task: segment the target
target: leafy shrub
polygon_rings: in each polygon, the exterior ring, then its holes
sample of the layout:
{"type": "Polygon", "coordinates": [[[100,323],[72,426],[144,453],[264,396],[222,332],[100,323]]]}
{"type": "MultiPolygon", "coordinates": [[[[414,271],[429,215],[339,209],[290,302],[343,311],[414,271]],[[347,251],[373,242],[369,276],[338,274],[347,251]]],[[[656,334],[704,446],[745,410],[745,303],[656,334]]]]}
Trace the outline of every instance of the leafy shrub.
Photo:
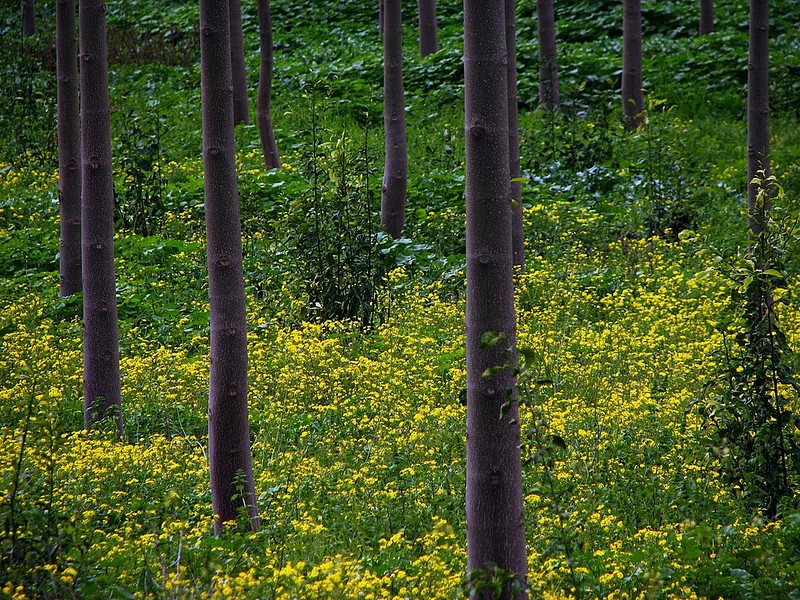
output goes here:
{"type": "Polygon", "coordinates": [[[155,106],[150,106],[153,112],[142,114],[128,113],[122,117],[123,130],[119,135],[119,141],[114,153],[116,165],[116,177],[119,183],[115,192],[115,218],[117,226],[126,228],[144,236],[152,235],[160,230],[165,208],[163,194],[164,182],[163,178],[164,160],[161,138],[161,131],[164,124],[155,106]]]}
{"type": "Polygon", "coordinates": [[[56,88],[54,56],[50,49],[54,42],[46,30],[35,36],[21,38],[18,29],[7,25],[0,25],[0,83],[0,104],[4,107],[0,114],[0,131],[4,132],[0,152],[0,161],[20,166],[34,162],[41,166],[49,166],[57,163],[56,132],[56,88]]]}
{"type": "Polygon", "coordinates": [[[731,309],[719,326],[724,344],[719,353],[720,377],[710,385],[710,395],[695,402],[711,431],[711,438],[720,457],[723,473],[753,511],[760,510],[770,519],[779,513],[781,501],[792,496],[800,481],[800,438],[797,426],[800,421],[796,415],[800,390],[792,369],[792,353],[786,334],[778,322],[777,307],[788,305],[786,260],[787,244],[794,241],[794,232],[787,229],[797,218],[778,220],[774,214],[777,208],[767,209],[765,203],[782,203],[782,190],[762,173],[757,181],[760,186],[757,208],[764,228],[748,248],[731,256],[719,255],[718,260],[725,275],[731,282],[731,309]]]}

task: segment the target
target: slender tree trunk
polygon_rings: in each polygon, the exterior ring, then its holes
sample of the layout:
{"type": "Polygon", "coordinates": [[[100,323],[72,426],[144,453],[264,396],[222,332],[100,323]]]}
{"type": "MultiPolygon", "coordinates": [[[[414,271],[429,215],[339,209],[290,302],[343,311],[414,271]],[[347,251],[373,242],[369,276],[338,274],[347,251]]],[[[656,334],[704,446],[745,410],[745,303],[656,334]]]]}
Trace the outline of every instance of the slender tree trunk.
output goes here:
{"type": "Polygon", "coordinates": [[[751,182],[762,170],[768,177],[770,173],[769,107],[768,78],[769,64],[769,33],[768,29],[769,11],[769,0],[751,0],[750,5],[749,36],[748,89],[748,165],[747,169],[748,185],[749,228],[752,237],[756,237],[764,229],[767,211],[771,208],[768,201],[762,206],[758,206],[757,198],[759,186],[751,182]]]}
{"type": "Polygon", "coordinates": [[[258,13],[261,57],[257,103],[257,117],[262,149],[267,169],[280,168],[280,161],[271,116],[271,94],[273,70],[273,41],[269,0],[258,0],[258,13]]]}
{"type": "Polygon", "coordinates": [[[239,200],[236,180],[231,77],[230,30],[228,0],[200,0],[201,84],[203,127],[203,149],[205,176],[205,197],[211,321],[211,361],[209,391],[209,450],[210,478],[216,533],[220,534],[222,523],[236,519],[240,508],[245,506],[252,530],[258,528],[258,516],[254,490],[247,404],[247,349],[239,200]]]}
{"type": "Polygon", "coordinates": [[[384,231],[394,237],[400,237],[404,226],[407,182],[407,148],[405,119],[402,56],[402,35],[401,0],[384,0],[384,119],[385,141],[385,166],[382,191],[381,220],[384,231]]]}
{"type": "Polygon", "coordinates": [[[435,53],[438,49],[438,39],[436,13],[436,0],[418,0],[419,22],[419,42],[420,56],[424,57],[430,54],[435,53]]]}
{"type": "Polygon", "coordinates": [[[537,0],[537,11],[539,50],[539,88],[540,104],[551,110],[557,109],[559,105],[559,97],[555,22],[553,0],[537,0]]]}
{"type": "MultiPolygon", "coordinates": [[[[511,235],[512,213],[509,197],[509,149],[505,13],[504,0],[464,0],[464,7],[467,252],[467,474],[466,505],[468,567],[470,571],[487,568],[490,562],[525,579],[526,564],[519,442],[520,438],[516,404],[516,382],[511,368],[507,367],[488,377],[482,376],[485,371],[512,361],[516,342],[511,235]],[[501,336],[499,343],[486,345],[484,337],[501,336]],[[501,418],[501,409],[508,399],[512,402],[510,410],[501,418]]],[[[509,599],[511,592],[509,584],[500,598],[509,599]]]]}
{"type": "Polygon", "coordinates": [[[699,34],[704,35],[712,33],[714,24],[714,4],[713,0],[700,0],[700,15],[699,34]]]}
{"type": "Polygon", "coordinates": [[[81,56],[80,82],[81,92],[82,178],[82,261],[84,300],[84,421],[88,429],[96,418],[115,417],[121,438],[123,431],[121,404],[118,337],[118,327],[114,259],[114,191],[113,186],[107,49],[104,0],[81,0],[79,4],[79,21],[81,56]]]}
{"type": "Polygon", "coordinates": [[[57,65],[59,180],[60,228],[60,294],[65,297],[82,290],[81,255],[81,157],[80,110],[78,90],[78,72],[77,65],[78,55],[76,35],[76,11],[75,0],[56,0],[56,41],[57,65]]]}
{"type": "Polygon", "coordinates": [[[623,0],[623,56],[622,93],[623,113],[626,126],[633,130],[644,123],[644,100],[642,86],[642,45],[641,22],[641,5],[640,0],[623,0]]]}
{"type": "Polygon", "coordinates": [[[35,35],[37,32],[35,6],[35,0],[22,0],[21,7],[22,5],[22,29],[23,37],[27,37],[35,35]]]}
{"type": "Polygon", "coordinates": [[[229,0],[230,20],[230,41],[233,90],[234,125],[250,123],[246,71],[244,53],[244,43],[243,38],[241,4],[240,0],[229,0]]]}
{"type": "Polygon", "coordinates": [[[524,269],[524,240],[521,174],[519,140],[517,70],[516,57],[516,7],[515,0],[505,0],[505,32],[507,51],[507,71],[508,117],[509,138],[510,196],[512,203],[512,230],[513,264],[524,269]]]}

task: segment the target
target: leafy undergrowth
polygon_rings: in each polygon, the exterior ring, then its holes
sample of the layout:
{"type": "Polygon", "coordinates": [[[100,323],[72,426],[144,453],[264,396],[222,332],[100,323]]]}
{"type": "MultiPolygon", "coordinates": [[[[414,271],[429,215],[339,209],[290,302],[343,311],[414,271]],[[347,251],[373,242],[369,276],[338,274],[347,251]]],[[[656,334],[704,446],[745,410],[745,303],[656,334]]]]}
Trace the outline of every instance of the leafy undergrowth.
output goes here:
{"type": "MultiPolygon", "coordinates": [[[[466,566],[464,519],[464,158],[459,1],[440,1],[441,51],[423,60],[416,56],[412,13],[406,14],[406,81],[410,168],[406,238],[394,241],[376,232],[382,155],[380,96],[381,57],[376,15],[354,2],[273,1],[276,45],[274,113],[283,169],[265,173],[254,125],[237,128],[237,170],[242,209],[249,333],[251,435],[261,528],[253,534],[236,524],[214,538],[207,468],[208,324],[195,2],[109,2],[108,23],[115,48],[110,76],[117,199],[116,259],[126,441],[116,444],[113,430],[82,431],[81,297],[58,298],[58,217],[51,7],[41,7],[41,36],[16,46],[16,12],[2,8],[0,97],[9,108],[0,119],[0,598],[82,598],[447,599],[459,597],[466,566]]],[[[619,84],[619,11],[592,0],[558,8],[563,110],[555,115],[536,111],[536,27],[531,4],[519,8],[520,117],[528,268],[517,277],[518,338],[530,372],[521,387],[526,530],[532,598],[800,598],[800,497],[785,497],[777,519],[768,522],[724,477],[725,451],[693,405],[705,403],[718,376],[731,285],[714,269],[713,256],[677,238],[689,228],[718,247],[743,246],[746,143],[742,117],[746,5],[719,0],[717,33],[698,40],[693,33],[696,5],[674,2],[644,3],[649,127],[626,134],[615,90],[619,84]]],[[[798,47],[787,2],[773,3],[773,170],[790,200],[800,197],[795,59],[798,47]]],[[[779,316],[790,347],[800,345],[796,248],[786,253],[789,285],[779,316]]],[[[257,72],[255,12],[247,5],[244,16],[249,70],[257,72]]]]}
{"type": "MultiPolygon", "coordinates": [[[[388,272],[382,293],[387,315],[372,333],[342,322],[286,324],[270,304],[251,294],[249,309],[251,433],[262,527],[256,534],[232,528],[221,539],[213,538],[205,455],[207,378],[205,325],[187,315],[205,307],[201,292],[184,290],[179,277],[201,278],[202,240],[170,250],[170,240],[121,235],[118,269],[131,290],[145,286],[149,265],[131,264],[129,244],[175,275],[172,283],[151,284],[152,302],[140,297],[141,324],[127,319],[121,343],[126,444],[115,443],[112,431],[81,432],[81,329],[77,301],[57,299],[54,274],[17,278],[3,290],[0,413],[4,574],[9,597],[73,597],[450,598],[457,596],[466,561],[463,515],[464,425],[463,285],[443,280],[423,282],[408,265],[388,272]],[[182,318],[172,307],[192,295],[182,318]],[[162,329],[151,325],[166,316],[162,329]]],[[[595,210],[550,200],[526,211],[527,229],[539,232],[537,256],[518,280],[519,344],[535,357],[532,375],[548,384],[522,387],[527,462],[524,474],[530,586],[540,597],[772,597],[796,590],[800,523],[794,514],[769,524],[751,515],[718,474],[719,456],[710,450],[699,416],[686,409],[715,371],[712,354],[722,343],[714,327],[725,307],[725,285],[689,247],[659,238],[621,239],[594,248],[586,243],[604,220],[595,210]],[[558,442],[538,461],[534,438],[544,431],[558,442]]],[[[27,220],[54,234],[55,223],[41,215],[22,215],[8,207],[0,215],[6,233],[27,220]]],[[[52,175],[39,172],[33,189],[53,193],[52,175]]],[[[785,324],[797,343],[794,311],[785,324]]],[[[184,220],[173,215],[164,226],[180,227],[184,220]]],[[[19,185],[11,174],[5,189],[19,185]]]]}

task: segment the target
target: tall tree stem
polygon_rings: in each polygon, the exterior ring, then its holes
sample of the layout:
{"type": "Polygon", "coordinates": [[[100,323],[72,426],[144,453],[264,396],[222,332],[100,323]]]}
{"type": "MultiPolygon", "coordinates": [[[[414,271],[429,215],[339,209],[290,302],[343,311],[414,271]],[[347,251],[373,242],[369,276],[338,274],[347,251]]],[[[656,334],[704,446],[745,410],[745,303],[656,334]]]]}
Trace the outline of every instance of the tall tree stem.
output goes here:
{"type": "MultiPolygon", "coordinates": [[[[516,341],[512,248],[512,214],[510,196],[508,101],[508,74],[504,0],[464,0],[464,38],[467,248],[467,298],[466,321],[467,365],[467,472],[466,511],[468,566],[469,571],[485,569],[494,564],[524,580],[526,575],[526,561],[521,479],[520,438],[516,404],[516,380],[511,367],[516,341]],[[497,337],[498,343],[486,345],[484,337],[497,337]],[[511,408],[501,417],[501,410],[507,401],[511,408]]],[[[500,598],[509,599],[512,591],[507,584],[500,598]]]]}
{"type": "Polygon", "coordinates": [[[512,231],[513,265],[524,268],[524,235],[522,201],[522,193],[519,138],[517,69],[516,56],[516,0],[505,0],[505,32],[507,51],[507,84],[508,108],[510,182],[510,199],[512,203],[512,231]]]}
{"type": "Polygon", "coordinates": [[[79,14],[81,58],[80,79],[81,92],[82,180],[82,265],[84,300],[84,422],[88,429],[95,418],[104,418],[113,412],[121,437],[123,433],[119,363],[118,324],[114,259],[114,198],[111,143],[107,48],[104,0],[80,0],[79,14]]]}
{"type": "Polygon", "coordinates": [[[257,102],[257,119],[259,128],[261,145],[267,169],[280,168],[280,161],[273,126],[271,114],[271,96],[273,73],[273,39],[270,8],[270,0],[258,0],[258,13],[260,40],[260,69],[257,102]]]}
{"type": "Polygon", "coordinates": [[[244,44],[242,26],[241,0],[229,0],[230,47],[233,91],[233,97],[234,125],[250,123],[246,70],[244,52],[244,44]]]}
{"type": "Polygon", "coordinates": [[[539,53],[539,101],[541,105],[551,110],[555,110],[559,105],[559,95],[555,22],[553,0],[537,0],[537,10],[539,53]]]}
{"type": "Polygon", "coordinates": [[[77,50],[75,0],[56,0],[56,30],[58,121],[59,183],[60,224],[60,294],[65,297],[82,290],[81,255],[81,159],[80,108],[78,90],[77,50]]]}
{"type": "Polygon", "coordinates": [[[255,495],[250,444],[247,399],[247,339],[239,199],[236,179],[232,84],[228,0],[200,0],[201,85],[205,182],[205,202],[211,322],[211,356],[209,390],[209,460],[212,503],[215,516],[215,531],[219,535],[223,523],[237,519],[241,509],[247,515],[250,529],[257,529],[259,524],[255,495]]]}
{"type": "Polygon", "coordinates": [[[699,33],[701,35],[706,35],[713,32],[714,20],[714,4],[713,0],[700,0],[700,10],[699,33]]]}
{"type": "Polygon", "coordinates": [[[622,94],[623,113],[626,127],[633,130],[644,123],[644,105],[642,68],[641,0],[623,0],[623,51],[622,94]]]}
{"type": "Polygon", "coordinates": [[[764,228],[766,220],[765,216],[770,207],[766,186],[763,202],[758,199],[760,186],[752,181],[763,171],[765,178],[770,176],[769,75],[769,0],[750,0],[748,80],[748,93],[747,100],[748,114],[747,137],[748,156],[747,169],[748,201],[749,214],[748,223],[751,236],[755,239],[764,228]]]}
{"type": "Polygon", "coordinates": [[[419,49],[421,58],[438,51],[438,38],[436,14],[436,0],[418,0],[419,49]]]}
{"type": "Polygon", "coordinates": [[[23,37],[29,37],[35,35],[37,32],[36,21],[35,0],[22,0],[21,4],[22,14],[22,29],[23,37]]]}
{"type": "Polygon", "coordinates": [[[407,183],[407,149],[404,98],[403,77],[401,0],[384,0],[384,120],[385,142],[385,164],[382,193],[381,214],[381,222],[385,232],[396,238],[400,236],[404,227],[407,183]]]}

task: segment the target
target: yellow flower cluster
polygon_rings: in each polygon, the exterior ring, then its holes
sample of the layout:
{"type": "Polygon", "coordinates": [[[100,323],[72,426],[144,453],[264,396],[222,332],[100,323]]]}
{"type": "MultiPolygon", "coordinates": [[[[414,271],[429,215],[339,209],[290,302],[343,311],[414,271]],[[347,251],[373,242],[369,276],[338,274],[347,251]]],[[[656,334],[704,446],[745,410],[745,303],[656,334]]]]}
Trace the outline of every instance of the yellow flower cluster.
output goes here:
{"type": "MultiPolygon", "coordinates": [[[[455,597],[467,565],[463,516],[465,409],[459,401],[465,380],[463,299],[442,283],[416,284],[403,269],[387,276],[392,294],[390,320],[366,335],[346,323],[302,324],[288,329],[268,304],[249,298],[249,404],[256,487],[262,526],[258,533],[242,533],[234,526],[220,539],[213,538],[206,455],[207,343],[196,331],[166,347],[143,335],[146,314],[123,334],[121,368],[128,441],[120,444],[105,430],[81,432],[81,319],[33,284],[0,295],[0,513],[16,510],[14,544],[31,549],[51,532],[64,542],[55,555],[29,550],[27,568],[2,585],[2,594],[8,598],[80,596],[117,587],[137,598],[413,599],[455,597]]],[[[676,245],[660,240],[621,240],[589,253],[584,243],[601,218],[591,211],[556,202],[526,210],[527,225],[543,252],[517,280],[518,344],[536,358],[521,386],[526,530],[529,543],[529,582],[537,598],[565,598],[580,587],[585,598],[698,598],[698,563],[707,570],[723,555],[780,547],[775,527],[747,519],[717,473],[717,458],[704,446],[700,418],[685,410],[714,371],[711,353],[721,342],[711,326],[724,304],[724,282],[692,276],[706,266],[676,245]]],[[[190,327],[192,313],[208,310],[201,293],[169,327],[177,332],[190,327]]],[[[200,263],[201,246],[171,256],[177,277],[192,274],[181,263],[200,263]]],[[[145,267],[120,260],[121,290],[139,280],[145,267]]],[[[792,344],[800,341],[797,311],[787,311],[784,322],[792,344]]],[[[303,298],[288,297],[280,304],[290,313],[303,298]]],[[[167,294],[170,282],[153,282],[152,291],[167,294]]],[[[259,155],[252,152],[239,160],[257,162],[259,155]]],[[[184,166],[167,165],[176,178],[184,166]]],[[[5,549],[13,541],[0,533],[5,549]]],[[[157,315],[158,302],[145,308],[157,315]]],[[[194,175],[201,165],[184,167],[194,175]]]]}

